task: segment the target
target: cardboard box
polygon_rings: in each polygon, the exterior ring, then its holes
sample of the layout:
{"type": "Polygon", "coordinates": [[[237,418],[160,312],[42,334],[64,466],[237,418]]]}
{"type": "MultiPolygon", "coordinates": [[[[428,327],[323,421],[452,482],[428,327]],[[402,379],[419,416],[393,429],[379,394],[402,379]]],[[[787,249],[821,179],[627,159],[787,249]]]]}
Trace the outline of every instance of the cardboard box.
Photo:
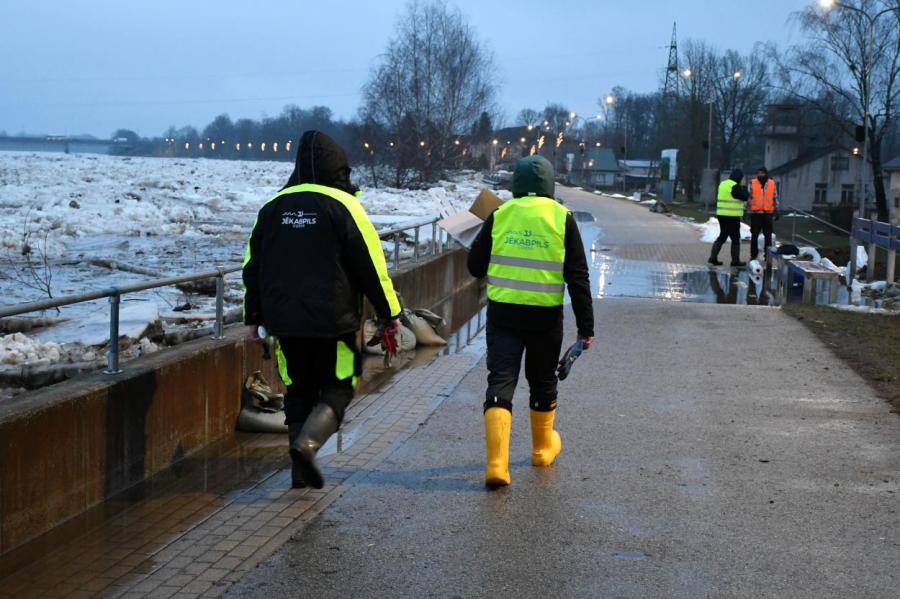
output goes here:
{"type": "Polygon", "coordinates": [[[491,191],[485,188],[481,190],[469,210],[473,214],[483,221],[484,221],[498,208],[502,205],[503,201],[491,191]]]}
{"type": "Polygon", "coordinates": [[[444,219],[440,220],[437,224],[448,233],[450,237],[469,250],[475,238],[483,225],[484,221],[473,214],[469,212],[461,212],[456,214],[451,215],[444,219]]]}
{"type": "Polygon", "coordinates": [[[451,238],[467,249],[471,248],[472,243],[479,232],[484,222],[504,201],[488,189],[482,189],[467,212],[463,212],[451,215],[437,223],[439,227],[445,230],[451,238]]]}

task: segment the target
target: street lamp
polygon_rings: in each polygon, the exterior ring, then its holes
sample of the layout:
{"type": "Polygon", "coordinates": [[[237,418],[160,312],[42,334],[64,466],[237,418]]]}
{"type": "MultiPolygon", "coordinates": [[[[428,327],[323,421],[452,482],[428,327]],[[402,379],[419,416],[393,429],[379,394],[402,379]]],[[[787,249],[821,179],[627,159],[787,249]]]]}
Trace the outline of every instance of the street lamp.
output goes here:
{"type": "MultiPolygon", "coordinates": [[[[709,101],[708,128],[707,153],[707,169],[711,168],[712,129],[713,103],[713,91],[711,91],[709,101]]],[[[716,80],[726,81],[731,80],[736,86],[742,75],[742,70],[737,70],[731,74],[733,75],[716,80]]],[[[684,77],[688,79],[692,77],[693,73],[690,68],[686,68],[683,73],[684,77]]]]}
{"type": "MultiPolygon", "coordinates": [[[[627,182],[627,151],[628,129],[628,113],[627,109],[624,113],[624,123],[623,148],[623,164],[625,168],[623,169],[622,184],[623,192],[625,191],[627,182]]],[[[616,97],[612,94],[608,94],[606,98],[606,104],[611,107],[616,103],[616,97]]]]}
{"type": "MultiPolygon", "coordinates": [[[[869,39],[862,71],[867,77],[871,77],[870,69],[874,44],[875,26],[877,19],[886,14],[893,12],[900,12],[900,6],[895,6],[884,9],[873,16],[858,7],[835,0],[820,0],[819,5],[826,13],[834,8],[845,9],[860,14],[868,21],[869,31],[869,39]]],[[[868,185],[863,190],[863,172],[868,163],[869,109],[870,100],[869,93],[871,82],[867,81],[861,85],[863,98],[864,112],[864,135],[862,153],[862,165],[859,171],[859,188],[857,192],[860,219],[865,217],[865,208],[868,198],[868,185]]],[[[851,258],[851,268],[855,263],[855,259],[851,258]]]]}

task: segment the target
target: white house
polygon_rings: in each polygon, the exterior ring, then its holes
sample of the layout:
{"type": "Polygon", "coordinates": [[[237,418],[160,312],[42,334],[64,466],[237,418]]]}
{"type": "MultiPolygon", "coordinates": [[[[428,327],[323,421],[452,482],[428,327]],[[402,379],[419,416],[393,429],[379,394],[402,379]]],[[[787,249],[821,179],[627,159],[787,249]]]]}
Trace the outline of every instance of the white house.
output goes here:
{"type": "MultiPolygon", "coordinates": [[[[831,206],[856,206],[858,202],[857,192],[861,181],[872,181],[871,165],[863,165],[859,147],[836,145],[820,148],[803,148],[804,135],[800,132],[798,107],[794,104],[768,106],[768,121],[765,134],[766,144],[765,165],[778,187],[780,205],[785,208],[791,207],[809,211],[824,210],[831,206]]],[[[873,209],[875,204],[874,191],[868,183],[863,183],[868,189],[869,203],[866,208],[873,209]]],[[[747,173],[749,178],[756,173],[747,173]]],[[[865,186],[859,191],[866,192],[865,186]]]]}

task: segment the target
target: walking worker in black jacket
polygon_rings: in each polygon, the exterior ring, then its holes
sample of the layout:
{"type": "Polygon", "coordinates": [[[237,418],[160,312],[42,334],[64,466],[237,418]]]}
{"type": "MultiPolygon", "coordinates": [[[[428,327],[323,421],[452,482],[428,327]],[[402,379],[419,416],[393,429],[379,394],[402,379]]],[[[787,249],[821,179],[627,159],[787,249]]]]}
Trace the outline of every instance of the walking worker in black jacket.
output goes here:
{"type": "Polygon", "coordinates": [[[531,459],[533,466],[549,466],[562,449],[561,436],[553,428],[557,404],[557,384],[556,369],[562,344],[564,291],[568,285],[579,337],[587,350],[593,341],[594,321],[588,268],[580,233],[571,213],[555,199],[553,166],[544,157],[532,156],[518,161],[512,180],[513,199],[507,201],[486,220],[468,255],[468,269],[473,276],[488,279],[487,354],[488,384],[484,406],[487,459],[485,481],[489,486],[510,484],[509,453],[512,401],[520,371],[523,353],[525,357],[525,373],[530,389],[530,412],[533,449],[531,459]]]}
{"type": "Polygon", "coordinates": [[[329,136],[317,131],[306,131],[301,138],[295,168],[285,187],[261,207],[247,247],[243,266],[244,296],[244,323],[250,326],[250,339],[257,339],[257,326],[262,325],[277,341],[277,356],[280,375],[287,387],[285,409],[292,461],[292,486],[322,488],[324,481],[315,459],[316,452],[339,427],[361,373],[361,357],[358,337],[362,318],[362,295],[366,296],[381,319],[387,336],[399,331],[400,304],[388,274],[380,239],[356,196],[358,190],[349,182],[350,168],[344,151],[329,136]]]}

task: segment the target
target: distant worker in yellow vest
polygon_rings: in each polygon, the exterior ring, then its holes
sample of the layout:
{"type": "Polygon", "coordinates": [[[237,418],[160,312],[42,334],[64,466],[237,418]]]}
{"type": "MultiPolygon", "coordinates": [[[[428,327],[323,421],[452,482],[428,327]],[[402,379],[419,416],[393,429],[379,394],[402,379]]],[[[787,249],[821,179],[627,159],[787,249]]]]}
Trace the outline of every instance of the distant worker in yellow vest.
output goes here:
{"type": "Polygon", "coordinates": [[[757,171],[757,176],[751,183],[749,206],[751,235],[750,252],[750,260],[756,260],[759,254],[758,239],[761,232],[764,237],[764,248],[763,253],[764,257],[768,256],[768,251],[772,244],[772,239],[774,220],[777,220],[778,206],[778,201],[775,181],[768,176],[768,170],[764,167],[760,167],[757,171]]]}
{"type": "Polygon", "coordinates": [[[742,169],[734,169],[729,178],[719,184],[718,190],[716,215],[720,226],[720,234],[713,244],[709,260],[710,264],[718,266],[724,264],[718,260],[718,255],[726,240],[730,238],[731,242],[731,267],[741,267],[747,264],[740,260],[740,226],[744,211],[744,204],[748,198],[748,192],[743,183],[744,175],[742,169]]]}
{"type": "Polygon", "coordinates": [[[487,219],[473,244],[468,259],[469,272],[476,277],[488,277],[487,352],[488,384],[484,408],[487,459],[485,481],[488,486],[510,485],[509,458],[512,401],[525,353],[525,377],[529,382],[532,443],[531,463],[536,467],[550,466],[562,449],[561,436],[553,428],[557,405],[557,367],[563,338],[563,307],[565,290],[568,285],[579,337],[587,350],[593,341],[594,323],[588,268],[580,233],[571,213],[555,199],[554,171],[549,161],[539,156],[529,156],[518,161],[512,180],[513,199],[506,202],[487,219]]]}

